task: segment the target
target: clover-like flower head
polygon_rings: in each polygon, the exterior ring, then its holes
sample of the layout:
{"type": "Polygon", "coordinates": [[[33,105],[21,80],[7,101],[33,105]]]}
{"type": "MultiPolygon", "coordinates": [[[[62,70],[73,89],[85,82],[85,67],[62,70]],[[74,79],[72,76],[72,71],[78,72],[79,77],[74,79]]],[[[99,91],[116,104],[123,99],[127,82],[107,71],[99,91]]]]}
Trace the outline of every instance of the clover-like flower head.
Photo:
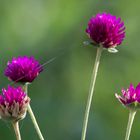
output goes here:
{"type": "Polygon", "coordinates": [[[87,26],[86,32],[91,39],[92,39],[93,43],[100,45],[101,45],[105,48],[113,48],[121,44],[125,37],[125,27],[123,21],[122,23],[120,16],[118,19],[117,17],[112,15],[108,13],[98,13],[98,14],[90,19],[88,23],[88,28],[87,26]]]}
{"type": "Polygon", "coordinates": [[[115,94],[116,98],[125,106],[131,108],[135,108],[133,109],[138,108],[140,107],[140,82],[135,89],[134,87],[131,83],[128,89],[127,90],[123,89],[122,90],[122,96],[121,96],[117,94],[115,94]]]}
{"type": "Polygon", "coordinates": [[[29,82],[30,83],[36,78],[43,69],[43,68],[39,63],[38,61],[33,58],[35,57],[22,56],[20,56],[16,58],[13,58],[11,62],[9,61],[7,64],[7,66],[5,70],[5,75],[11,80],[15,82],[20,82],[25,83],[29,82]]]}
{"type": "Polygon", "coordinates": [[[25,117],[27,109],[28,104],[29,106],[30,99],[26,94],[21,87],[14,87],[8,86],[8,88],[7,89],[3,88],[2,90],[2,94],[0,96],[0,117],[5,120],[16,121],[23,119],[25,117]]]}

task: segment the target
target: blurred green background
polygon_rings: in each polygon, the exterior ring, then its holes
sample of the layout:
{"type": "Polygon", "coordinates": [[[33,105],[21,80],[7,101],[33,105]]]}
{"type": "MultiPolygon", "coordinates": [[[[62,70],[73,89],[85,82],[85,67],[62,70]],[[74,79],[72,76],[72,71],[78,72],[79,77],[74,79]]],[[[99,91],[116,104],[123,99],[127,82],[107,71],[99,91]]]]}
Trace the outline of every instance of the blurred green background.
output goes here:
{"type": "MultiPolygon", "coordinates": [[[[31,98],[31,104],[45,139],[50,140],[80,140],[82,125],[89,87],[91,74],[95,58],[96,48],[90,46],[84,47],[82,41],[89,40],[85,32],[85,28],[90,17],[96,13],[105,11],[120,17],[124,20],[126,28],[126,37],[122,45],[118,47],[120,53],[112,54],[104,50],[102,57],[96,84],[95,94],[91,110],[87,135],[87,140],[124,140],[125,133],[128,117],[128,110],[122,107],[118,101],[114,98],[114,93],[119,93],[122,87],[127,88],[131,82],[136,86],[140,80],[140,45],[139,41],[140,27],[139,29],[140,21],[139,10],[140,1],[124,0],[57,0],[11,0],[0,0],[0,88],[5,87],[10,83],[6,77],[3,74],[7,61],[12,59],[12,57],[23,55],[34,56],[42,64],[48,61],[52,58],[57,57],[54,61],[46,65],[43,72],[39,76],[29,87],[29,94],[31,98]]],[[[20,122],[21,133],[23,140],[38,140],[35,130],[28,115],[27,118],[20,122]]],[[[14,140],[15,136],[11,125],[0,120],[0,140],[14,140]]],[[[140,113],[138,112],[135,119],[131,136],[131,140],[138,140],[140,136],[140,113]]]]}

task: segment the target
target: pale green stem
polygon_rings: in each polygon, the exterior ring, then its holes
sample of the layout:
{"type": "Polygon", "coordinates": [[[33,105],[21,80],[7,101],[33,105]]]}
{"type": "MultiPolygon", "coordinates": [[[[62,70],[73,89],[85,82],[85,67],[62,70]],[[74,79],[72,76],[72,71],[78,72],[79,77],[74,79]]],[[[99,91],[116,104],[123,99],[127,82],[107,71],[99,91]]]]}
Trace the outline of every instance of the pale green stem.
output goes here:
{"type": "MultiPolygon", "coordinates": [[[[27,109],[29,113],[30,116],[35,128],[38,135],[40,139],[40,140],[44,140],[43,136],[40,129],[34,114],[30,105],[31,104],[29,104],[27,109]]],[[[28,84],[27,82],[24,86],[25,93],[28,94],[28,84]]]]}
{"type": "Polygon", "coordinates": [[[88,122],[89,114],[91,106],[93,94],[95,86],[96,79],[99,65],[101,55],[103,48],[101,45],[98,49],[97,47],[97,52],[95,61],[92,75],[91,80],[89,91],[89,93],[86,107],[84,119],[82,133],[81,140],[85,140],[86,139],[86,135],[88,122]]]}
{"type": "Polygon", "coordinates": [[[129,140],[130,134],[131,134],[131,130],[134,119],[136,112],[135,110],[130,110],[129,115],[129,117],[127,127],[126,133],[125,140],[129,140]]]}
{"type": "Polygon", "coordinates": [[[12,122],[12,124],[15,132],[16,138],[17,140],[21,140],[20,130],[19,129],[19,125],[18,121],[16,121],[12,122]]]}

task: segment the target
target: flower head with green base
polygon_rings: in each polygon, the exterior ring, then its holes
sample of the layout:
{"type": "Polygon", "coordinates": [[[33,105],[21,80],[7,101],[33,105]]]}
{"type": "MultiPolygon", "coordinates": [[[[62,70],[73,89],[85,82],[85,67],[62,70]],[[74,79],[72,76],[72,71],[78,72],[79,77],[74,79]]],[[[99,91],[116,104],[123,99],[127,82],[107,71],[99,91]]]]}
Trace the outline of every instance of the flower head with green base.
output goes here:
{"type": "Polygon", "coordinates": [[[11,80],[15,82],[27,83],[31,83],[39,74],[43,69],[43,68],[39,63],[34,57],[22,56],[20,56],[16,58],[13,58],[11,62],[9,61],[7,65],[7,68],[5,70],[5,75],[11,80]]]}
{"type": "Polygon", "coordinates": [[[127,90],[123,89],[122,90],[122,96],[121,96],[117,94],[115,94],[116,97],[121,103],[123,105],[129,109],[129,116],[127,128],[126,133],[125,140],[129,140],[129,139],[131,132],[132,126],[134,119],[135,115],[137,111],[140,107],[140,82],[136,87],[136,88],[132,85],[134,84],[130,84],[129,88],[125,89],[127,90]]]}
{"type": "Polygon", "coordinates": [[[115,94],[116,97],[124,106],[135,109],[139,107],[140,107],[140,83],[139,83],[136,88],[132,85],[134,84],[130,84],[129,88],[127,90],[123,89],[122,90],[122,96],[121,96],[117,94],[115,94]]]}
{"type": "Polygon", "coordinates": [[[118,51],[114,48],[117,46],[121,44],[125,37],[125,28],[124,24],[121,20],[121,18],[117,18],[117,17],[112,15],[108,13],[101,13],[103,14],[98,13],[96,16],[92,17],[91,18],[88,23],[88,25],[86,31],[87,34],[92,41],[93,42],[86,41],[88,42],[84,42],[85,45],[91,44],[97,46],[98,46],[97,51],[95,62],[91,78],[91,82],[89,90],[89,93],[86,106],[84,118],[82,131],[81,140],[85,140],[86,139],[86,135],[88,123],[88,120],[91,106],[93,95],[95,88],[96,79],[98,71],[101,55],[104,48],[105,48],[110,52],[115,53],[118,51]]]}
{"type": "Polygon", "coordinates": [[[86,32],[88,35],[92,40],[94,44],[101,45],[105,48],[113,48],[121,44],[125,37],[125,28],[124,24],[121,20],[121,18],[117,18],[116,16],[103,12],[105,13],[99,13],[95,16],[90,19],[88,23],[88,28],[87,26],[86,32]]]}
{"type": "Polygon", "coordinates": [[[2,90],[2,94],[0,96],[0,115],[2,119],[12,121],[17,121],[23,119],[25,117],[27,109],[28,104],[29,106],[30,99],[22,89],[21,87],[15,87],[17,88],[9,86],[8,87],[7,89],[3,88],[2,90]]]}

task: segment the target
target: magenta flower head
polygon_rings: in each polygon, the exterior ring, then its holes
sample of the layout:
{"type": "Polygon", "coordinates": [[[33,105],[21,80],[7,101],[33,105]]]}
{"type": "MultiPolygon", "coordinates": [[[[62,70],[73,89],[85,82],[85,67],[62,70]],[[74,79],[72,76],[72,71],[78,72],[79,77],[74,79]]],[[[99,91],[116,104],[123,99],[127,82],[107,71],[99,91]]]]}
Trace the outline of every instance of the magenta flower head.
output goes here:
{"type": "Polygon", "coordinates": [[[38,61],[33,58],[35,57],[22,56],[20,56],[16,58],[13,58],[11,62],[9,61],[7,64],[7,68],[5,70],[5,75],[11,80],[15,82],[20,82],[24,83],[28,82],[31,83],[39,74],[43,69],[43,68],[39,63],[38,61]]]}
{"type": "Polygon", "coordinates": [[[10,86],[9,85],[7,89],[3,88],[2,90],[2,94],[0,96],[0,117],[5,120],[16,121],[23,119],[25,117],[27,109],[27,107],[30,101],[30,99],[22,89],[21,87],[17,87],[15,88],[10,86]]]}
{"type": "Polygon", "coordinates": [[[125,28],[124,24],[121,20],[121,18],[117,18],[117,17],[112,15],[108,13],[104,13],[100,14],[100,13],[93,17],[91,18],[88,23],[88,28],[87,26],[86,32],[91,39],[92,39],[94,44],[98,45],[102,45],[105,48],[113,48],[121,44],[125,37],[125,28]]]}
{"type": "Polygon", "coordinates": [[[125,106],[129,108],[134,108],[132,109],[140,108],[140,82],[135,89],[134,87],[131,83],[128,89],[126,90],[122,89],[122,96],[120,96],[117,94],[115,94],[116,98],[125,106]]]}

